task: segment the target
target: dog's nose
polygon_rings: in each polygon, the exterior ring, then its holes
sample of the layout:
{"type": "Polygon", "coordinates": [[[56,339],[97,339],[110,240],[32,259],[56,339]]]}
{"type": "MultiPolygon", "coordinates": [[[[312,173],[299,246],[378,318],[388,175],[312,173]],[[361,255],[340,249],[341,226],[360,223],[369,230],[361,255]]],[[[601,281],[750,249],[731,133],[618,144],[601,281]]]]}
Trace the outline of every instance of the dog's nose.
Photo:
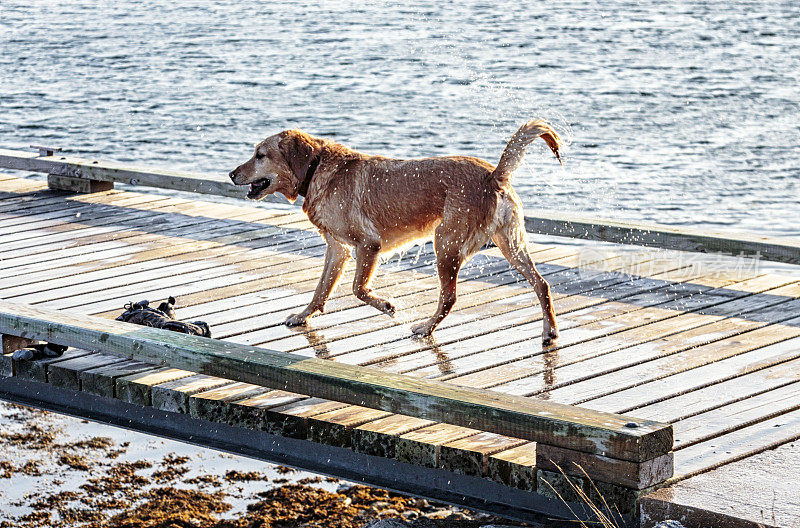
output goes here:
{"type": "Polygon", "coordinates": [[[234,183],[235,183],[236,174],[235,170],[229,173],[229,176],[234,183]]]}

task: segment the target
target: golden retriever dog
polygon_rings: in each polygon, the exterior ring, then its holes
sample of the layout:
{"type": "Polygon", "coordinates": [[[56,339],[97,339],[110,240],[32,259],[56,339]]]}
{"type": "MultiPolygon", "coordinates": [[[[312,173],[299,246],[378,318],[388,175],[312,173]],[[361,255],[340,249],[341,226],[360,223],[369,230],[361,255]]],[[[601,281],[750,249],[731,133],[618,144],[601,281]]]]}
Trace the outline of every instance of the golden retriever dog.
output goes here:
{"type": "Polygon", "coordinates": [[[291,202],[304,196],[303,210],[328,243],[322,275],[311,302],[302,312],[289,316],[285,322],[289,326],[304,325],[312,314],[322,311],[353,250],[356,264],[353,292],[358,299],[391,316],[396,310],[389,301],[372,294],[369,285],[381,255],[426,238],[433,237],[440,287],[438,306],[431,319],[412,327],[413,334],[429,336],[450,311],[456,301],[457,277],[462,264],[490,240],[494,241],[505,257],[533,286],[543,312],[543,344],[550,344],[559,336],[549,286],[536,269],[527,249],[522,202],[510,183],[512,173],[521,163],[526,147],[538,137],[542,138],[560,161],[558,134],[544,120],[532,120],[521,127],[511,138],[495,167],[482,159],[466,156],[450,156],[403,160],[359,153],[342,145],[295,130],[287,130],[269,137],[257,144],[253,156],[229,173],[234,184],[251,186],[247,198],[258,200],[272,193],[281,193],[291,202]]]}

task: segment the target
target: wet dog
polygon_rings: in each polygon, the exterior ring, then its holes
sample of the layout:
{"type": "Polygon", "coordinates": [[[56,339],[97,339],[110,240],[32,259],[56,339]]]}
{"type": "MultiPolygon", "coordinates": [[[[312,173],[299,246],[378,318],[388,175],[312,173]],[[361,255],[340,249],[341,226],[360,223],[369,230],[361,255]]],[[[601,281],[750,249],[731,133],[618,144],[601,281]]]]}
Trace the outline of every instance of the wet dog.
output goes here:
{"type": "Polygon", "coordinates": [[[450,311],[456,301],[457,275],[462,264],[491,239],[505,257],[533,286],[543,312],[543,344],[549,344],[559,336],[549,286],[537,271],[527,249],[522,202],[510,184],[512,172],[521,164],[527,146],[540,136],[560,161],[561,140],[555,130],[543,120],[534,120],[525,124],[511,137],[496,167],[476,157],[452,156],[404,160],[363,154],[336,143],[295,130],[287,130],[269,137],[258,144],[252,157],[231,172],[230,177],[236,185],[250,185],[248,198],[258,200],[272,193],[282,193],[290,202],[303,195],[303,210],[325,239],[327,247],[323,273],[310,304],[301,312],[288,317],[286,325],[304,325],[309,317],[324,310],[325,303],[335,286],[352,251],[355,255],[356,266],[353,292],[358,299],[391,316],[396,310],[390,302],[372,294],[369,285],[380,255],[421,239],[433,237],[440,287],[438,308],[430,319],[413,327],[414,334],[429,336],[450,311]]]}

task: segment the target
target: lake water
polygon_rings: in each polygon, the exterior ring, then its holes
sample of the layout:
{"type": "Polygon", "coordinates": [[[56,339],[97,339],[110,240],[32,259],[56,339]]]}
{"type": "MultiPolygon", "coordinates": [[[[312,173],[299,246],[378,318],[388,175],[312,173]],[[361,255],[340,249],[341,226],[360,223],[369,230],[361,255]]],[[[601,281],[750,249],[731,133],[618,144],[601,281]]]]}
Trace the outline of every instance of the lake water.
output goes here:
{"type": "Polygon", "coordinates": [[[223,174],[250,155],[252,143],[283,128],[300,128],[367,152],[402,157],[466,153],[496,162],[511,133],[524,121],[537,115],[553,121],[570,141],[564,169],[538,144],[513,180],[531,213],[541,208],[590,213],[596,216],[800,236],[800,3],[793,1],[574,1],[555,4],[512,1],[469,1],[403,2],[401,6],[372,2],[137,1],[121,2],[1,0],[0,7],[0,147],[26,147],[32,143],[60,146],[73,154],[223,174]]]}

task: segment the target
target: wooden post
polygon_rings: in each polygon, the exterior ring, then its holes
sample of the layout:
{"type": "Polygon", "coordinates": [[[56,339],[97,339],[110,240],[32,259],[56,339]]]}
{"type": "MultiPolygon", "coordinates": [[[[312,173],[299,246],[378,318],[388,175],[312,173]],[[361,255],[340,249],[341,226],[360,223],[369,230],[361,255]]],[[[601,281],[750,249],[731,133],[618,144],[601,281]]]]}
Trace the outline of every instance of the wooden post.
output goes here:
{"type": "Polygon", "coordinates": [[[18,350],[38,343],[37,341],[7,334],[0,334],[0,355],[10,354],[18,350]]]}
{"type": "Polygon", "coordinates": [[[114,189],[114,183],[110,181],[106,181],[87,179],[79,177],[72,177],[53,174],[48,174],[48,188],[55,190],[59,190],[70,191],[78,193],[91,193],[107,191],[114,189]]]}

